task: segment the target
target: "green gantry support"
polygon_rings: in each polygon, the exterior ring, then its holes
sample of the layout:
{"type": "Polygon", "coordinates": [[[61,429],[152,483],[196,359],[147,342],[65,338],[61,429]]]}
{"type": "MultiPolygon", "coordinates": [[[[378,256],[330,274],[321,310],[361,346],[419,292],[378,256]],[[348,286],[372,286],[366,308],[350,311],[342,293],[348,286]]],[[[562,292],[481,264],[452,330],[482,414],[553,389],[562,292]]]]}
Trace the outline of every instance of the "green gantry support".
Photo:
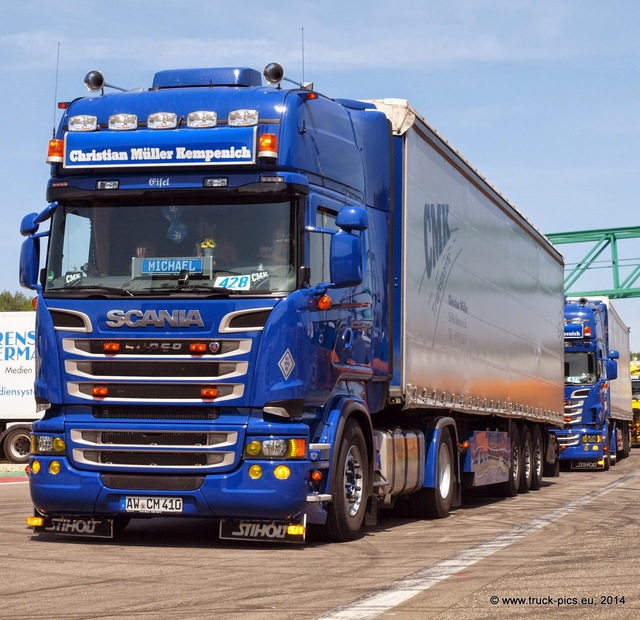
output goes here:
{"type": "Polygon", "coordinates": [[[587,253],[577,262],[568,262],[565,266],[565,293],[577,297],[581,296],[588,297],[606,296],[612,298],[627,298],[640,297],[640,287],[635,284],[640,277],[640,244],[636,241],[625,244],[626,254],[621,251],[622,245],[618,243],[623,240],[640,240],[640,227],[631,227],[546,234],[547,238],[555,245],[570,244],[587,244],[587,253]],[[610,287],[590,290],[573,290],[575,285],[589,269],[610,269],[612,278],[610,287]],[[628,257],[629,249],[632,255],[628,257]]]}

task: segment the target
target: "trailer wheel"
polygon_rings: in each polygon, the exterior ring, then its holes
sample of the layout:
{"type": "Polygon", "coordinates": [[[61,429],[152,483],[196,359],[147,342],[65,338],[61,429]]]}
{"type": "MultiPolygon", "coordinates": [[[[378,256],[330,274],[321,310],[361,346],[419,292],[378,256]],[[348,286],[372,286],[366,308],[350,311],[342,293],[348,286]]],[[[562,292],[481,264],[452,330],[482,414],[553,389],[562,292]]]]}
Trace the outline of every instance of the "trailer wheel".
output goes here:
{"type": "Polygon", "coordinates": [[[509,428],[509,434],[511,445],[511,455],[509,466],[509,478],[506,482],[500,483],[499,487],[501,495],[508,497],[513,497],[517,495],[520,484],[522,472],[522,463],[520,447],[520,435],[516,424],[511,422],[509,428]]]}
{"type": "Polygon", "coordinates": [[[532,486],[533,470],[534,466],[533,461],[533,454],[532,439],[530,431],[526,424],[521,426],[520,433],[520,455],[522,467],[518,489],[518,493],[528,493],[532,486]]]}
{"type": "Polygon", "coordinates": [[[539,425],[534,424],[532,428],[532,453],[533,459],[532,466],[531,490],[539,490],[541,487],[544,468],[544,452],[542,434],[539,425]]]}
{"type": "Polygon", "coordinates": [[[360,426],[354,421],[350,420],[346,424],[340,443],[336,469],[334,473],[331,489],[333,500],[328,507],[327,522],[318,528],[321,537],[328,541],[343,542],[353,540],[362,526],[365,516],[367,504],[367,490],[369,486],[369,462],[365,439],[360,426]]]}
{"type": "Polygon", "coordinates": [[[29,459],[30,449],[30,433],[29,429],[20,427],[9,431],[6,435],[4,440],[3,447],[6,458],[10,461],[17,464],[27,463],[29,459]]]}
{"type": "Polygon", "coordinates": [[[451,508],[454,493],[455,475],[454,467],[453,444],[449,428],[442,428],[437,449],[436,488],[423,488],[410,496],[410,503],[413,514],[418,518],[444,518],[448,516],[451,508]]]}

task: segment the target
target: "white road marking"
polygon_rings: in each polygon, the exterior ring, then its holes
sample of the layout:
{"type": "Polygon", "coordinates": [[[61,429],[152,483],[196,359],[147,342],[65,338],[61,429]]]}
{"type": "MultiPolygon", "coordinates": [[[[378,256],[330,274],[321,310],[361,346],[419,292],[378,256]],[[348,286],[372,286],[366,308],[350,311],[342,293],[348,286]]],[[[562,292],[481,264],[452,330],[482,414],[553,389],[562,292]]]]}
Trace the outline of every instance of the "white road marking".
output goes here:
{"type": "Polygon", "coordinates": [[[463,571],[472,565],[552,523],[578,509],[583,507],[623,485],[628,481],[640,475],[640,470],[626,475],[605,487],[570,502],[566,506],[558,508],[479,545],[459,553],[396,581],[383,590],[363,597],[344,607],[319,618],[318,620],[369,620],[378,616],[403,603],[453,575],[463,571]]]}

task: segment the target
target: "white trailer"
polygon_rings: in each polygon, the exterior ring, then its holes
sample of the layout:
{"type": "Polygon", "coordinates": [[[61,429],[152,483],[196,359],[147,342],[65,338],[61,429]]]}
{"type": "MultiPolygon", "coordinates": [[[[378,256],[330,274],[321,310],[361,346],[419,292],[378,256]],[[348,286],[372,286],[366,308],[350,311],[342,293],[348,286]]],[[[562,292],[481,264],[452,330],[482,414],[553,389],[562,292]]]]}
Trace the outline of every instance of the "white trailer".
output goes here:
{"type": "Polygon", "coordinates": [[[27,463],[29,454],[31,422],[41,417],[36,411],[33,388],[35,372],[35,312],[0,312],[0,445],[7,459],[15,463],[27,463]]]}

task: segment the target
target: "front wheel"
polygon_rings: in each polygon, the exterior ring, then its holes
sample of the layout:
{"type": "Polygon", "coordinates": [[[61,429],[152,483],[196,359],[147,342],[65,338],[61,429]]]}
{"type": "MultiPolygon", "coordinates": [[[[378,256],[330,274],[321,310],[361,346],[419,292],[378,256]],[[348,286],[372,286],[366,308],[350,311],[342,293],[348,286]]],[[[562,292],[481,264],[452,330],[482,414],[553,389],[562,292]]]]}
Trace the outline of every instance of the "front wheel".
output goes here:
{"type": "Polygon", "coordinates": [[[343,542],[353,540],[361,528],[365,517],[367,502],[367,491],[369,487],[369,458],[363,433],[361,428],[354,420],[349,420],[346,424],[339,446],[338,457],[331,487],[332,501],[328,508],[327,522],[318,528],[323,539],[338,542],[343,542]]]}

